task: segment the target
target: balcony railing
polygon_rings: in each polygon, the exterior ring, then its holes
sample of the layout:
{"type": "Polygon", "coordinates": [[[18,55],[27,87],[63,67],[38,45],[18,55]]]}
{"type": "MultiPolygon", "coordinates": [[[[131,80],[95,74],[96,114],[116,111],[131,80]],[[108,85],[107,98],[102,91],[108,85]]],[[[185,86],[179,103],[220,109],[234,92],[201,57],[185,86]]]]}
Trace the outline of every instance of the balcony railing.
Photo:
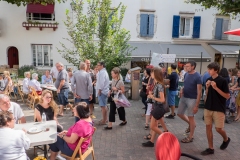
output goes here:
{"type": "Polygon", "coordinates": [[[33,22],[24,22],[23,21],[22,26],[26,28],[26,30],[29,30],[29,28],[39,28],[41,30],[44,28],[53,28],[53,32],[54,31],[58,28],[58,23],[47,23],[33,22]]]}

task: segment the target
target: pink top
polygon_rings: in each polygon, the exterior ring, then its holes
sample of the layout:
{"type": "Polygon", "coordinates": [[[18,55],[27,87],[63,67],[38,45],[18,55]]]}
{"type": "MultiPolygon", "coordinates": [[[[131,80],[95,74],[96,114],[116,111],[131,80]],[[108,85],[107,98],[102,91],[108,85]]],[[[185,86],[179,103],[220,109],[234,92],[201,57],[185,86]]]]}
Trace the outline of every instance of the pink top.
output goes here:
{"type": "MultiPolygon", "coordinates": [[[[92,135],[94,131],[93,127],[91,123],[83,120],[79,120],[79,121],[69,128],[67,133],[66,136],[69,137],[70,137],[72,133],[78,134],[79,138],[76,142],[72,144],[68,143],[68,146],[74,151],[81,137],[85,137],[84,138],[92,135]]],[[[88,146],[90,142],[91,138],[90,139],[82,143],[81,148],[82,153],[84,153],[88,147],[88,146]]]]}

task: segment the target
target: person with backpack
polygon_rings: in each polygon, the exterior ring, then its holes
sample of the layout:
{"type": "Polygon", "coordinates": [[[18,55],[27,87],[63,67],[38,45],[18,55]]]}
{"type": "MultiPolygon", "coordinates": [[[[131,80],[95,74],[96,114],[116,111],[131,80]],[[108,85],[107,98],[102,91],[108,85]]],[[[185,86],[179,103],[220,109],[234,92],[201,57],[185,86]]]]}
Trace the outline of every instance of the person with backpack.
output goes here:
{"type": "Polygon", "coordinates": [[[213,123],[214,121],[216,131],[222,136],[223,140],[222,145],[221,143],[220,149],[223,150],[227,148],[230,141],[230,139],[227,135],[224,129],[225,116],[226,104],[226,100],[230,98],[229,90],[227,82],[224,78],[218,75],[219,70],[220,68],[218,63],[217,62],[213,62],[208,65],[208,70],[211,77],[207,79],[206,86],[206,95],[207,95],[205,104],[204,113],[204,121],[206,125],[206,131],[208,142],[208,148],[200,153],[202,154],[200,155],[207,155],[214,154],[213,139],[213,135],[212,131],[213,123]]]}

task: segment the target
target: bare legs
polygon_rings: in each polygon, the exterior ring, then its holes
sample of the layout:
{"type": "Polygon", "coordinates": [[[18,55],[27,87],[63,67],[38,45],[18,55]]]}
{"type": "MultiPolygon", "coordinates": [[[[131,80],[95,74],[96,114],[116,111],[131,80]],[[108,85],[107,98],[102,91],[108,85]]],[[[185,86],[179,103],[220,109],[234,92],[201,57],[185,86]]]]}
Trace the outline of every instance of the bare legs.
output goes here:
{"type": "Polygon", "coordinates": [[[55,152],[51,151],[50,160],[56,160],[56,156],[58,155],[58,152],[55,152]]]}
{"type": "Polygon", "coordinates": [[[235,121],[239,120],[240,116],[240,106],[237,106],[237,114],[235,120],[235,121]]]}
{"type": "Polygon", "coordinates": [[[105,106],[101,106],[102,115],[103,119],[102,118],[102,123],[106,123],[107,119],[107,107],[105,106]]]}
{"type": "Polygon", "coordinates": [[[192,139],[193,137],[196,125],[195,121],[194,116],[191,116],[187,117],[186,115],[182,115],[178,114],[179,117],[183,120],[189,124],[190,130],[189,138],[192,139]]]}
{"type": "MultiPolygon", "coordinates": [[[[162,132],[158,127],[158,120],[156,120],[153,116],[151,119],[150,129],[151,127],[151,133],[150,131],[151,135],[151,140],[150,140],[153,144],[154,142],[154,138],[155,140],[156,133],[160,135],[162,132]]],[[[159,121],[162,126],[164,130],[164,131],[168,131],[163,119],[163,116],[159,121]]]]}
{"type": "Polygon", "coordinates": [[[59,105],[59,109],[60,107],[59,111],[59,115],[62,116],[63,116],[64,105],[63,107],[63,105],[59,105]]]}

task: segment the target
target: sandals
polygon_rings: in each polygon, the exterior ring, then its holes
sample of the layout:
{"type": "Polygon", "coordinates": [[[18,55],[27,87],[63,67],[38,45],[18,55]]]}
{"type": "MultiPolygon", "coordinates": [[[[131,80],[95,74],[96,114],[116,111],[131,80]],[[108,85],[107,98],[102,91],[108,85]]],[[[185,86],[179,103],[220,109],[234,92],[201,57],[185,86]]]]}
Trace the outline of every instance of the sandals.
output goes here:
{"type": "Polygon", "coordinates": [[[149,127],[149,125],[145,125],[144,129],[145,128],[146,131],[149,127]]]}
{"type": "Polygon", "coordinates": [[[193,142],[193,138],[190,139],[189,137],[186,137],[180,141],[183,143],[188,143],[193,142]]]}
{"type": "Polygon", "coordinates": [[[190,125],[185,131],[185,133],[189,133],[190,131],[190,125]]]}
{"type": "Polygon", "coordinates": [[[104,123],[101,119],[98,123],[98,125],[107,125],[107,122],[104,123]]]}
{"type": "Polygon", "coordinates": [[[144,139],[149,140],[151,139],[151,134],[147,134],[149,135],[144,136],[144,139]]]}

